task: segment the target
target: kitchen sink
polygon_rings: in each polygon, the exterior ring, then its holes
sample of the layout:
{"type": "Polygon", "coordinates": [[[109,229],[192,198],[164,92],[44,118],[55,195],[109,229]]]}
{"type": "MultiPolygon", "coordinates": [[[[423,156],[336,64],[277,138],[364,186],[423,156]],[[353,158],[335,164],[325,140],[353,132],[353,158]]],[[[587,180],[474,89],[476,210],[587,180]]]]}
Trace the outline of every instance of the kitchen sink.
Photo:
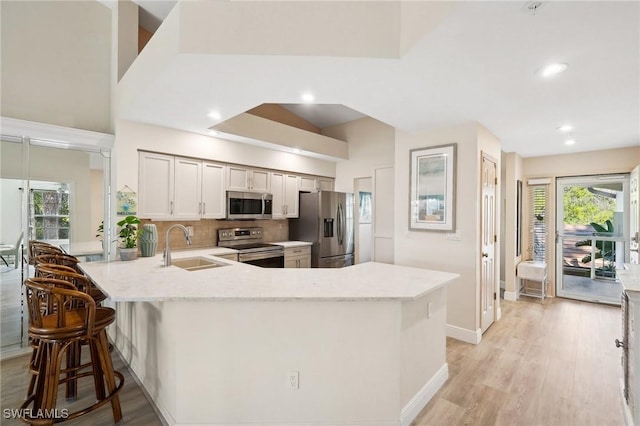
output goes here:
{"type": "Polygon", "coordinates": [[[212,268],[228,266],[228,264],[215,261],[207,258],[201,257],[194,257],[188,258],[176,259],[172,261],[172,265],[183,269],[189,271],[195,271],[212,268]]]}

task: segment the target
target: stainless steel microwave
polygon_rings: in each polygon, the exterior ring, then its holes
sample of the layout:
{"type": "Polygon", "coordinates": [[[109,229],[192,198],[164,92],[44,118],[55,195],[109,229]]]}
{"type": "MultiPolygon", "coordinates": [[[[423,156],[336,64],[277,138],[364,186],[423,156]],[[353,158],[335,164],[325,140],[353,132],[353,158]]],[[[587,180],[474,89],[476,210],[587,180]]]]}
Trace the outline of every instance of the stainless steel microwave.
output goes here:
{"type": "Polygon", "coordinates": [[[227,191],[227,219],[272,219],[272,206],[273,198],[272,194],[266,193],[245,192],[227,191]]]}

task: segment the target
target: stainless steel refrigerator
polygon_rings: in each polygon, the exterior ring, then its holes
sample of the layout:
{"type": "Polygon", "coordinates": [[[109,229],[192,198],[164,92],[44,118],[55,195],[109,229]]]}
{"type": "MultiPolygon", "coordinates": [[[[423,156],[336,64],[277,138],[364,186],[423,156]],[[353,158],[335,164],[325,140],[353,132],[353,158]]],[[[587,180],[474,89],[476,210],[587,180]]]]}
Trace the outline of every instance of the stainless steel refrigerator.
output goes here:
{"type": "Polygon", "coordinates": [[[354,259],[354,194],[328,191],[320,191],[316,193],[300,193],[299,218],[290,220],[289,225],[290,240],[295,240],[312,242],[311,253],[311,266],[319,268],[338,268],[353,265],[354,259]]]}

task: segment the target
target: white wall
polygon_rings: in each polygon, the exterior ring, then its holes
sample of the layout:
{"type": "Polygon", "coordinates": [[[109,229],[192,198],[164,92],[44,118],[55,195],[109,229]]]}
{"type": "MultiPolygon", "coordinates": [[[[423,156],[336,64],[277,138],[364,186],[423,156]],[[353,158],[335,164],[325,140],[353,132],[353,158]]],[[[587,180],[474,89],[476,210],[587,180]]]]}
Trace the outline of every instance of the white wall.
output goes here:
{"type": "Polygon", "coordinates": [[[394,128],[372,118],[367,117],[340,125],[322,129],[322,133],[327,136],[348,142],[348,160],[338,161],[336,165],[335,191],[354,192],[354,178],[372,177],[373,167],[383,165],[393,165],[395,138],[395,132],[394,128]]]}
{"type": "Polygon", "coordinates": [[[144,150],[238,164],[275,169],[297,173],[335,177],[335,163],[314,158],[284,152],[261,148],[245,144],[158,126],[121,120],[117,120],[117,126],[115,148],[117,188],[127,185],[135,191],[138,191],[138,157],[137,150],[144,150]]]}
{"type": "MultiPolygon", "coordinates": [[[[501,278],[505,283],[505,299],[510,300],[515,300],[517,293],[516,265],[522,260],[522,253],[517,255],[516,245],[517,243],[517,180],[522,180],[522,197],[524,203],[526,188],[526,184],[523,180],[522,174],[523,170],[523,160],[517,153],[504,153],[503,158],[503,166],[504,176],[503,183],[503,219],[501,261],[503,265],[501,273],[501,278]]],[[[521,234],[523,238],[527,232],[523,223],[521,223],[521,234]]],[[[523,210],[522,219],[524,220],[526,215],[523,210]]],[[[524,246],[523,241],[521,246],[524,253],[524,246]]]]}
{"type": "Polygon", "coordinates": [[[1,107],[3,116],[82,129],[104,132],[110,131],[111,38],[111,10],[96,1],[1,1],[0,5],[1,25],[1,84],[2,88],[1,107]]]}
{"type": "Polygon", "coordinates": [[[0,178],[0,243],[5,244],[15,244],[20,229],[22,229],[22,193],[21,189],[24,182],[20,179],[12,179],[0,178]]]}
{"type": "MultiPolygon", "coordinates": [[[[336,165],[336,171],[335,190],[345,192],[356,192],[355,183],[356,179],[373,178],[373,186],[371,190],[373,198],[372,225],[360,225],[357,230],[356,241],[361,242],[368,242],[368,236],[373,239],[373,260],[382,262],[394,263],[393,242],[394,213],[392,200],[394,196],[393,173],[395,134],[395,129],[392,127],[372,118],[367,117],[343,124],[322,129],[322,134],[348,142],[348,160],[338,161],[336,165]]],[[[362,258],[367,259],[367,248],[359,248],[356,244],[357,259],[362,258]]]]}
{"type": "MultiPolygon", "coordinates": [[[[480,207],[480,160],[483,149],[496,160],[500,169],[500,145],[498,139],[477,123],[467,123],[460,125],[427,132],[410,134],[396,131],[395,160],[395,263],[397,264],[458,273],[462,276],[448,287],[447,298],[447,324],[474,333],[479,329],[478,299],[479,295],[480,251],[480,207]],[[460,236],[460,241],[448,240],[445,232],[409,231],[409,149],[441,145],[457,142],[456,189],[456,229],[460,236]]],[[[499,258],[495,266],[499,268],[499,258]]]]}

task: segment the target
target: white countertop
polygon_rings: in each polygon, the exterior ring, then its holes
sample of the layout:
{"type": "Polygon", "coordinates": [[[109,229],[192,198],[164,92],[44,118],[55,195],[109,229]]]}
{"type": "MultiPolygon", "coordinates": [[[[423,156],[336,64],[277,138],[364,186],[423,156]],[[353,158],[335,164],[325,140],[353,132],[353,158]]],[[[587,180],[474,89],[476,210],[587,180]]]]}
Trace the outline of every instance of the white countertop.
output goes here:
{"type": "Polygon", "coordinates": [[[300,241],[283,241],[281,242],[269,242],[269,244],[273,244],[283,246],[284,248],[288,248],[306,246],[310,246],[314,244],[310,242],[300,241]]]}
{"type": "Polygon", "coordinates": [[[640,292],[640,265],[636,264],[625,264],[625,269],[623,270],[617,269],[617,275],[621,281],[623,287],[625,291],[640,292]]]}
{"type": "Polygon", "coordinates": [[[394,265],[370,262],[340,269],[271,269],[258,267],[211,256],[212,253],[221,254],[216,248],[172,252],[173,261],[183,258],[199,256],[207,257],[230,266],[193,271],[187,271],[176,266],[162,267],[162,255],[125,262],[86,262],[79,265],[113,301],[219,300],[272,301],[301,300],[352,301],[379,300],[411,300],[416,299],[458,278],[458,274],[394,265]]]}

